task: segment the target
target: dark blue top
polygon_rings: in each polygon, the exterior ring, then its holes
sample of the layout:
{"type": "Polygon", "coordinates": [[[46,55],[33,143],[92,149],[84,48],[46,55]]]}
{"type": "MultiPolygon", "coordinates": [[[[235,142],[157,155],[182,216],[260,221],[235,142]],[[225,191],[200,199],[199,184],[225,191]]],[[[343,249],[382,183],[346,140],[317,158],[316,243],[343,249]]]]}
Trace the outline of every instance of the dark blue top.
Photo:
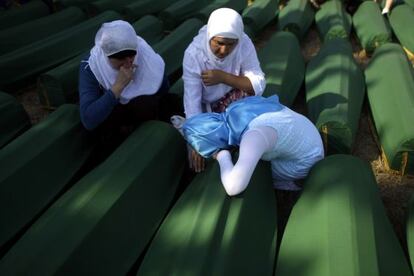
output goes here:
{"type": "Polygon", "coordinates": [[[81,60],[79,74],[79,87],[80,109],[80,115],[82,123],[86,129],[90,130],[94,129],[104,121],[111,113],[113,109],[118,103],[118,101],[112,91],[104,89],[99,83],[90,68],[88,63],[89,55],[86,58],[81,60]]]}

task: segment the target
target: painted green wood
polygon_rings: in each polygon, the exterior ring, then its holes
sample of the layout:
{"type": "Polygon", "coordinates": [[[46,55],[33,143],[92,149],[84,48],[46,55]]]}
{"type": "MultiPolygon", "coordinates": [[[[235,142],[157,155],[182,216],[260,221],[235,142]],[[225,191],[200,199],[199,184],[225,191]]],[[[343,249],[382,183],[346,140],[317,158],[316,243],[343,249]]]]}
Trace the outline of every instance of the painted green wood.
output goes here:
{"type": "Polygon", "coordinates": [[[50,13],[49,9],[46,4],[42,1],[38,0],[33,0],[18,7],[12,8],[0,13],[0,30],[2,30],[16,26],[47,15],[50,13]]]}
{"type": "Polygon", "coordinates": [[[411,265],[413,268],[414,266],[414,193],[411,197],[408,208],[409,208],[408,212],[407,221],[406,233],[407,241],[407,245],[410,257],[411,265]]]}
{"type": "Polygon", "coordinates": [[[87,8],[90,14],[91,14],[95,15],[108,10],[112,10],[117,12],[122,13],[124,7],[132,3],[136,2],[140,2],[142,1],[130,0],[119,0],[115,1],[111,0],[95,0],[94,2],[88,3],[87,8]]]}
{"type": "Polygon", "coordinates": [[[184,55],[185,50],[191,42],[194,36],[196,36],[199,30],[203,25],[203,24],[200,20],[195,18],[192,18],[187,20],[180,25],[175,29],[161,41],[154,45],[154,51],[161,55],[164,60],[165,64],[165,75],[170,76],[182,67],[182,62],[184,55]]]}
{"type": "Polygon", "coordinates": [[[321,37],[325,40],[328,40],[334,38],[341,38],[348,39],[350,32],[352,24],[352,19],[350,15],[345,11],[343,4],[340,0],[330,0],[321,5],[320,9],[316,12],[315,17],[315,21],[321,37]]]}
{"type": "Polygon", "coordinates": [[[173,0],[157,0],[156,4],[155,5],[153,0],[139,0],[141,1],[136,1],[125,6],[123,9],[122,13],[124,14],[128,21],[135,21],[142,17],[146,15],[153,14],[157,14],[171,5],[177,1],[173,0]]]}
{"type": "Polygon", "coordinates": [[[414,53],[414,28],[411,26],[414,26],[414,9],[406,4],[402,4],[404,5],[399,5],[393,8],[390,14],[389,19],[392,29],[395,35],[398,39],[402,46],[408,49],[412,53],[414,53]]]}
{"type": "Polygon", "coordinates": [[[93,2],[97,0],[58,0],[56,4],[59,6],[64,7],[68,7],[75,6],[80,8],[85,11],[87,11],[88,4],[93,2]]]}
{"type": "Polygon", "coordinates": [[[42,39],[71,27],[85,20],[87,15],[80,9],[75,7],[71,7],[47,16],[44,16],[38,19],[3,30],[0,30],[0,53],[4,54],[42,39]]]}
{"type": "Polygon", "coordinates": [[[266,88],[262,96],[268,97],[272,95],[277,94],[279,97],[280,102],[287,106],[291,106],[303,82],[305,74],[305,63],[301,51],[299,43],[295,35],[289,32],[280,31],[276,33],[268,40],[263,48],[258,51],[258,56],[262,70],[265,74],[266,80],[266,88]]]}
{"type": "Polygon", "coordinates": [[[6,92],[13,86],[21,84],[27,79],[45,71],[66,61],[71,58],[80,54],[93,44],[94,38],[97,31],[103,23],[121,18],[119,14],[111,11],[108,11],[74,26],[70,28],[41,40],[20,48],[0,57],[0,74],[2,77],[0,80],[0,87],[3,87],[6,92]]]}
{"type": "Polygon", "coordinates": [[[200,10],[207,6],[211,2],[207,0],[178,0],[165,9],[159,13],[159,18],[164,22],[165,30],[173,30],[183,21],[192,17],[200,10]]]}
{"type": "Polygon", "coordinates": [[[273,20],[276,19],[278,12],[278,8],[279,0],[256,0],[244,10],[242,14],[243,21],[247,29],[248,29],[252,32],[251,36],[254,37],[258,35],[263,28],[273,20]]]}
{"type": "Polygon", "coordinates": [[[28,129],[31,125],[28,115],[21,104],[12,96],[7,94],[3,92],[0,92],[0,149],[8,143],[28,129]]]}
{"type": "MultiPolygon", "coordinates": [[[[34,218],[41,213],[68,184],[85,162],[92,151],[94,145],[80,121],[78,107],[74,105],[66,105],[51,114],[44,120],[27,131],[3,148],[0,152],[0,249],[25,227],[29,225],[34,218]]],[[[12,275],[12,274],[0,272],[1,275],[12,275]]]]}
{"type": "Polygon", "coordinates": [[[365,1],[359,6],[357,11],[353,14],[353,22],[354,28],[361,45],[366,51],[368,54],[372,54],[376,48],[382,45],[387,42],[391,42],[391,31],[389,25],[384,17],[381,13],[380,8],[378,4],[372,1],[365,1]]]}
{"type": "Polygon", "coordinates": [[[273,271],[276,247],[276,223],[277,219],[275,198],[272,183],[269,163],[261,162],[256,169],[247,190],[241,195],[234,197],[227,196],[220,180],[219,168],[216,162],[209,165],[205,172],[198,174],[171,210],[158,231],[148,250],[138,271],[138,275],[271,275],[273,271]]]}
{"type": "Polygon", "coordinates": [[[308,116],[315,124],[321,133],[328,154],[335,153],[348,153],[352,151],[353,146],[359,122],[362,105],[365,95],[365,83],[363,73],[353,58],[352,48],[349,42],[343,39],[337,38],[325,42],[322,47],[317,56],[312,59],[307,66],[305,78],[306,88],[306,97],[308,112],[308,116]]]}
{"type": "Polygon", "coordinates": [[[414,126],[411,119],[414,118],[414,71],[403,50],[399,44],[387,43],[380,47],[376,50],[365,71],[365,76],[367,87],[367,94],[379,140],[388,162],[391,168],[409,173],[414,173],[414,126]],[[404,169],[402,163],[406,157],[407,163],[404,169]]]}
{"type": "Polygon", "coordinates": [[[175,194],[185,164],[186,152],[185,143],[180,134],[171,126],[165,123],[153,121],[142,125],[104,162],[79,181],[50,207],[0,261],[0,275],[7,275],[125,275],[144,250],[164,217],[175,194]]]}
{"type": "Polygon", "coordinates": [[[312,23],[314,19],[314,12],[308,0],[290,0],[286,6],[280,11],[278,21],[278,26],[279,30],[283,30],[293,32],[298,38],[300,40],[304,37],[312,23]]]}
{"type": "Polygon", "coordinates": [[[201,20],[206,23],[207,23],[209,17],[212,12],[217,9],[220,8],[224,7],[233,9],[239,12],[240,12],[247,6],[247,2],[244,0],[215,0],[215,1],[211,3],[197,12],[196,13],[193,17],[195,17],[201,20]]]}
{"type": "MultiPolygon", "coordinates": [[[[66,103],[74,103],[78,102],[78,83],[79,65],[80,61],[88,55],[89,51],[87,51],[47,72],[40,75],[38,79],[38,85],[37,89],[40,101],[46,108],[54,108],[66,103]]],[[[137,33],[139,35],[152,45],[161,40],[163,36],[163,26],[161,21],[153,16],[149,15],[143,17],[132,25],[137,33]]],[[[89,47],[93,47],[92,43],[89,47]]]]}
{"type": "Polygon", "coordinates": [[[306,180],[301,196],[293,208],[286,226],[280,246],[275,275],[280,276],[325,276],[394,275],[405,276],[412,275],[406,258],[386,214],[375,179],[369,164],[362,160],[350,155],[332,155],[317,163],[312,169],[306,180]]]}

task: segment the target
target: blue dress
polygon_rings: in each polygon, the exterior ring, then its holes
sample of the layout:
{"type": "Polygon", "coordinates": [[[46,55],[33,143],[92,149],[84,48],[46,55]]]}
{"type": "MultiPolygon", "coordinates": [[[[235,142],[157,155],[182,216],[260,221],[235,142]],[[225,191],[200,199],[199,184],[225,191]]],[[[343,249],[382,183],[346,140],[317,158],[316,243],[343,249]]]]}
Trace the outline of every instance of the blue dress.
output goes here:
{"type": "Polygon", "coordinates": [[[273,149],[263,154],[262,159],[271,162],[273,178],[280,180],[292,180],[304,178],[312,166],[324,156],[322,140],[316,127],[305,117],[280,104],[277,96],[266,98],[259,96],[254,96],[245,98],[233,103],[222,113],[203,113],[192,117],[186,121],[183,127],[183,131],[184,137],[187,141],[198,153],[207,158],[222,149],[226,149],[232,146],[239,146],[244,133],[248,130],[261,126],[265,126],[273,128],[277,134],[276,142],[273,149]]]}

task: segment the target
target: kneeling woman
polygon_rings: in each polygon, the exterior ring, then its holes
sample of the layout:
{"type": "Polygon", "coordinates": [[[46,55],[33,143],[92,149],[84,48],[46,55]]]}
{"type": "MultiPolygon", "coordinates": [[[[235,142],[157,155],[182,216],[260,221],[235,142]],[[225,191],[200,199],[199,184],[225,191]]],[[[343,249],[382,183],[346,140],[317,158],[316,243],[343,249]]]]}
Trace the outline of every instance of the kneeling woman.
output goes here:
{"type": "Polygon", "coordinates": [[[201,155],[206,158],[215,157],[218,161],[220,166],[222,183],[227,193],[232,196],[241,193],[246,189],[257,163],[261,159],[271,162],[275,189],[294,190],[300,189],[293,181],[305,178],[313,165],[324,157],[323,144],[319,133],[315,126],[305,117],[293,111],[279,103],[277,96],[266,98],[259,96],[245,98],[233,103],[222,113],[203,113],[186,120],[183,127],[183,134],[188,143],[201,155]],[[239,158],[234,166],[228,149],[233,146],[239,146],[239,158]]]}
{"type": "Polygon", "coordinates": [[[81,61],[79,79],[80,112],[82,122],[85,128],[89,130],[98,129],[108,134],[118,131],[120,127],[132,128],[143,121],[158,118],[159,101],[162,94],[167,93],[169,89],[168,80],[164,73],[165,64],[162,58],[140,37],[136,33],[132,26],[127,21],[117,20],[102,25],[95,38],[95,45],[90,52],[90,56],[81,61]]]}

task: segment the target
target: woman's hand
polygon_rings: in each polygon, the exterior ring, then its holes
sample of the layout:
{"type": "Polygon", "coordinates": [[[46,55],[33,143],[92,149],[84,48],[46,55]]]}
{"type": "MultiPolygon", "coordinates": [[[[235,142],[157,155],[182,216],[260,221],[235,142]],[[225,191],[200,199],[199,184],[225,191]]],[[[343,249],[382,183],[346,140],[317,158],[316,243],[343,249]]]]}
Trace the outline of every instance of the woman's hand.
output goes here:
{"type": "Polygon", "coordinates": [[[130,67],[127,67],[121,66],[118,73],[116,80],[112,87],[112,91],[116,97],[117,98],[119,98],[124,88],[128,85],[131,80],[133,80],[134,72],[136,67],[134,65],[130,67]]]}
{"type": "Polygon", "coordinates": [[[188,150],[188,156],[190,169],[192,169],[197,173],[201,172],[205,170],[205,159],[200,155],[193,149],[189,147],[188,150]]]}
{"type": "Polygon", "coordinates": [[[205,70],[207,71],[203,71],[201,75],[201,78],[203,82],[206,86],[210,86],[225,82],[224,81],[225,75],[226,74],[224,71],[218,70],[205,70]]]}

